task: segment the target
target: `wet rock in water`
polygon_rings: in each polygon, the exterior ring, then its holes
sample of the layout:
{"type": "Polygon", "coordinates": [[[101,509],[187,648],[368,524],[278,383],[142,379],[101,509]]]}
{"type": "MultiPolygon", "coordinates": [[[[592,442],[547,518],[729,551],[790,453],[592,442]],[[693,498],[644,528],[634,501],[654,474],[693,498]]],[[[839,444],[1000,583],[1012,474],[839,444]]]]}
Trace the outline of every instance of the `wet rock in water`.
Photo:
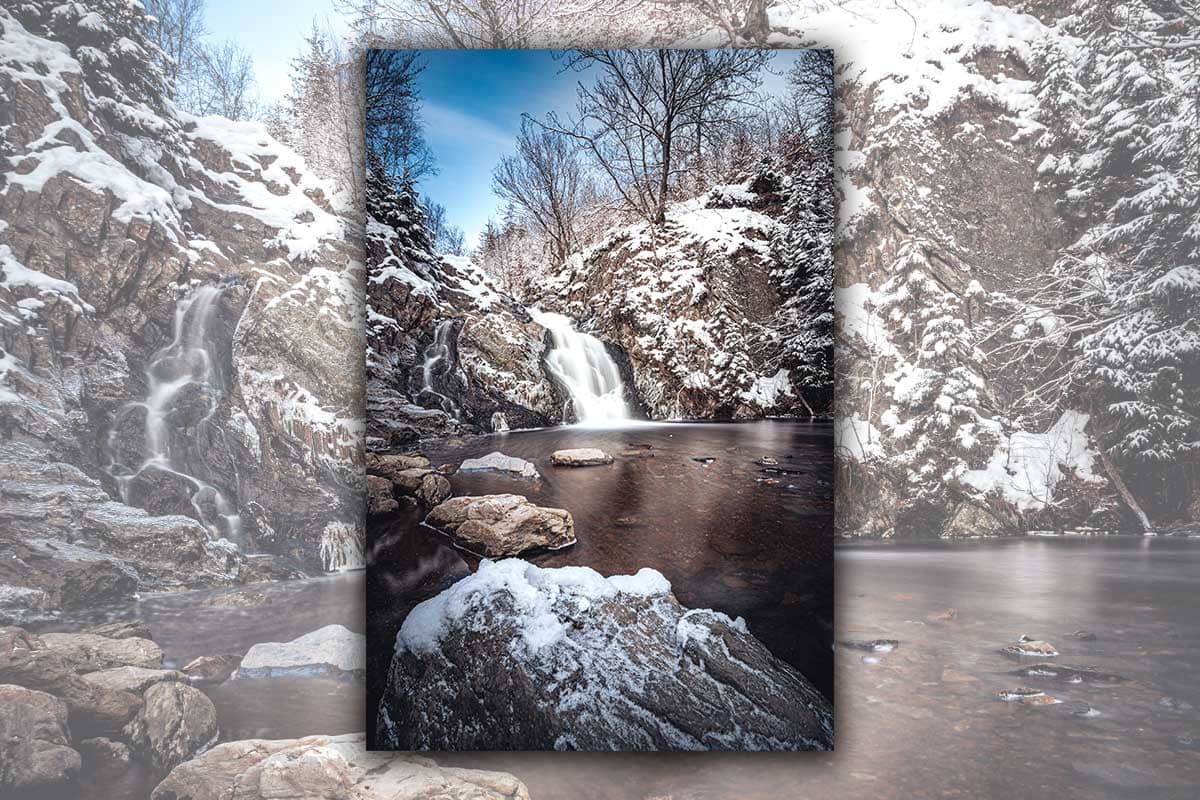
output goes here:
{"type": "Polygon", "coordinates": [[[1168,696],[1164,696],[1158,701],[1158,705],[1169,710],[1180,712],[1189,712],[1195,709],[1193,704],[1185,700],[1182,700],[1168,696]]]}
{"type": "Polygon", "coordinates": [[[1070,637],[1079,641],[1085,641],[1089,642],[1098,640],[1096,634],[1092,632],[1084,630],[1078,630],[1069,634],[1070,637]]]}
{"type": "Polygon", "coordinates": [[[694,457],[690,460],[706,465],[715,462],[715,457],[694,457]]]}
{"type": "Polygon", "coordinates": [[[14,685],[0,685],[0,793],[48,786],[70,779],[81,767],[81,755],[70,746],[67,724],[69,711],[62,701],[48,693],[14,685]]]}
{"type": "Polygon", "coordinates": [[[94,737],[79,741],[79,750],[89,762],[97,764],[106,770],[122,769],[128,766],[132,758],[131,748],[123,742],[103,737],[94,737]]]}
{"type": "Polygon", "coordinates": [[[84,680],[112,691],[142,694],[153,684],[168,681],[180,681],[185,679],[185,675],[179,671],[167,669],[152,669],[130,666],[124,666],[84,674],[84,680]]]}
{"type": "Polygon", "coordinates": [[[429,459],[419,453],[401,454],[388,454],[366,453],[366,473],[390,478],[393,473],[413,469],[428,469],[431,465],[429,459]]]}
{"type": "Polygon", "coordinates": [[[619,455],[626,458],[655,458],[655,454],[652,450],[646,449],[628,449],[620,452],[619,455]]]}
{"type": "Polygon", "coordinates": [[[534,464],[523,459],[506,455],[497,450],[482,457],[464,460],[459,467],[459,472],[488,471],[501,472],[523,478],[532,479],[541,477],[534,464]]]}
{"type": "Polygon", "coordinates": [[[236,796],[240,800],[267,800],[271,798],[354,798],[358,800],[416,800],[421,797],[442,800],[529,800],[528,790],[518,779],[506,773],[460,768],[440,767],[430,759],[415,755],[366,751],[362,733],[339,736],[314,736],[292,740],[249,740],[224,743],[175,768],[154,790],[151,800],[224,800],[236,796]]]}
{"type": "Polygon", "coordinates": [[[366,479],[367,483],[367,514],[372,515],[386,514],[396,511],[400,505],[393,495],[393,485],[390,479],[374,475],[368,475],[366,479]]]}
{"type": "Polygon", "coordinates": [[[845,640],[840,642],[841,645],[848,648],[872,652],[891,652],[898,648],[900,644],[899,640],[885,639],[875,639],[873,640],[845,640]]]}
{"type": "Polygon", "coordinates": [[[612,464],[613,460],[612,456],[597,448],[576,448],[553,451],[551,458],[553,464],[557,466],[578,467],[612,464]]]}
{"type": "Polygon", "coordinates": [[[152,640],[153,637],[149,628],[145,623],[139,620],[132,621],[108,623],[85,629],[83,632],[114,639],[138,638],[152,640]]]}
{"type": "Polygon", "coordinates": [[[201,656],[193,660],[184,666],[180,670],[190,682],[196,685],[212,685],[221,683],[230,678],[238,668],[242,660],[242,656],[234,654],[223,654],[211,656],[201,656]]]}
{"type": "Polygon", "coordinates": [[[158,769],[167,770],[184,761],[215,740],[218,730],[216,708],[203,692],[185,683],[175,682],[161,682],[149,686],[144,693],[144,704],[138,713],[123,729],[134,748],[146,754],[158,769]]]}
{"type": "Polygon", "coordinates": [[[1027,705],[1049,705],[1062,702],[1048,695],[1042,690],[1024,687],[1003,690],[998,693],[999,699],[1008,702],[1018,702],[1027,705]]]}
{"type": "Polygon", "coordinates": [[[49,693],[61,699],[67,706],[73,722],[77,720],[87,727],[102,730],[115,730],[132,716],[142,704],[140,698],[128,692],[111,690],[87,681],[77,673],[77,664],[67,661],[62,651],[46,647],[41,638],[16,627],[0,628],[0,683],[12,683],[49,693]]]}
{"type": "Polygon", "coordinates": [[[635,516],[622,516],[616,518],[613,523],[614,527],[625,529],[632,529],[644,527],[645,523],[639,518],[635,516]]]}
{"type": "Polygon", "coordinates": [[[1004,654],[1015,657],[1055,657],[1060,655],[1055,646],[1046,641],[1036,640],[1023,634],[1017,642],[1001,649],[1004,654]]]}
{"type": "Polygon", "coordinates": [[[825,750],[832,747],[832,707],[801,674],[775,657],[738,621],[714,610],[682,608],[671,592],[669,582],[655,570],[643,569],[635,575],[606,577],[586,567],[543,569],[519,559],[482,562],[477,572],[416,607],[402,624],[379,713],[378,741],[382,747],[399,749],[624,750],[825,750]],[[464,691],[462,687],[487,687],[481,691],[464,691]]]}
{"type": "Polygon", "coordinates": [[[288,642],[270,642],[256,644],[249,649],[233,677],[237,679],[261,677],[329,675],[359,675],[365,668],[365,637],[338,624],[331,624],[308,633],[288,642]]]}
{"type": "Polygon", "coordinates": [[[457,497],[445,501],[430,511],[424,523],[448,534],[465,548],[485,556],[513,555],[537,548],[559,549],[576,543],[572,514],[563,509],[536,506],[520,495],[500,494],[493,495],[457,497]]]}
{"type": "Polygon", "coordinates": [[[957,617],[957,610],[953,608],[950,608],[931,613],[926,615],[926,619],[931,622],[947,623],[954,621],[957,617]]]}
{"type": "Polygon", "coordinates": [[[447,479],[435,470],[428,468],[415,468],[411,469],[393,471],[386,477],[391,481],[394,491],[406,496],[412,497],[427,507],[435,506],[451,495],[451,487],[447,479]]]}
{"type": "Polygon", "coordinates": [[[768,466],[770,467],[779,466],[778,460],[772,457],[764,456],[757,462],[760,466],[768,466]]]}
{"type": "Polygon", "coordinates": [[[1017,676],[1045,680],[1067,684],[1114,685],[1125,682],[1127,679],[1121,676],[1084,668],[1078,668],[1054,664],[1037,664],[1019,668],[1009,673],[1017,676]]]}
{"type": "Polygon", "coordinates": [[[964,683],[977,682],[978,678],[963,672],[949,668],[943,669],[941,680],[945,683],[964,683]]]}
{"type": "Polygon", "coordinates": [[[72,665],[75,672],[80,674],[124,666],[142,667],[153,669],[161,666],[163,655],[158,645],[149,639],[133,637],[118,639],[87,633],[47,633],[40,636],[42,644],[47,648],[60,654],[64,661],[72,665]]]}
{"type": "Polygon", "coordinates": [[[0,583],[0,622],[24,624],[47,620],[53,618],[51,599],[47,591],[29,587],[0,583]]]}

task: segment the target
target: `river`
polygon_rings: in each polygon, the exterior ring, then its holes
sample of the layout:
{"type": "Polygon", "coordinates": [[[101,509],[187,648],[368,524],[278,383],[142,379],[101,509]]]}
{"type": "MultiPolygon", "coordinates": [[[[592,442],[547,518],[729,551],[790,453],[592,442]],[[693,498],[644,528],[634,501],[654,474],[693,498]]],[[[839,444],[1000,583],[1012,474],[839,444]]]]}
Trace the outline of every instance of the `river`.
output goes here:
{"type": "MultiPolygon", "coordinates": [[[[848,543],[835,548],[836,593],[836,640],[896,639],[895,651],[870,654],[836,644],[836,751],[822,754],[441,754],[443,764],[507,770],[526,781],[535,800],[584,797],[594,800],[714,800],[821,797],[906,799],[919,797],[1194,798],[1200,794],[1200,618],[1197,612],[1200,540],[1093,536],[918,543],[848,543]],[[1076,683],[1012,674],[1024,665],[999,652],[1023,633],[1048,640],[1061,652],[1049,662],[1115,676],[1076,683]],[[1022,686],[1043,689],[1062,703],[1037,706],[1001,701],[997,692],[1022,686]]],[[[818,569],[789,581],[781,565],[796,567],[821,549],[788,543],[807,534],[797,521],[821,518],[814,499],[786,474],[760,473],[755,460],[774,451],[784,457],[822,448],[824,432],[780,422],[738,426],[661,426],[585,432],[603,448],[650,443],[656,457],[621,461],[609,471],[553,472],[523,491],[540,502],[570,498],[581,541],[574,549],[537,556],[542,565],[578,563],[629,572],[638,564],[661,567],[687,604],[724,608],[745,615],[753,630],[782,654],[820,636],[820,626],[806,627],[816,612],[771,611],[783,592],[820,592],[805,583],[818,569]],[[753,526],[768,523],[762,491],[788,521],[769,538],[753,526]],[[597,534],[616,511],[639,522],[597,534]],[[757,480],[766,474],[783,479],[776,485],[757,480]],[[783,440],[792,444],[773,451],[766,445],[783,440]]],[[[394,529],[375,541],[377,564],[420,555],[411,572],[395,568],[229,590],[146,596],[135,605],[112,609],[105,618],[147,621],[172,665],[204,653],[243,652],[256,641],[285,640],[333,622],[365,632],[363,594],[395,590],[397,612],[382,616],[376,635],[394,626],[411,603],[471,568],[472,560],[429,531],[404,536],[394,529]]],[[[349,732],[365,727],[362,683],[315,679],[234,681],[208,690],[218,708],[223,739],[349,732]]],[[[558,445],[573,433],[558,430],[446,442],[428,451],[438,462],[495,450],[529,458],[558,445]]],[[[119,781],[83,781],[85,798],[146,797],[146,778],[129,774],[119,781]]],[[[453,477],[455,492],[495,490],[512,479],[480,474],[453,477]]]]}

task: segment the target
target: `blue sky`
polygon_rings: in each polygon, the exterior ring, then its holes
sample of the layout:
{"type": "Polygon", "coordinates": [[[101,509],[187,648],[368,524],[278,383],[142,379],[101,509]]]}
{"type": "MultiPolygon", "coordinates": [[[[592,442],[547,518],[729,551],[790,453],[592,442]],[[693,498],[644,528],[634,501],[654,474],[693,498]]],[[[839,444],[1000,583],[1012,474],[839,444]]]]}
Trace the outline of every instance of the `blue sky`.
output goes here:
{"type": "MultiPolygon", "coordinates": [[[[570,70],[564,72],[549,50],[471,51],[433,50],[421,52],[426,67],[419,77],[426,137],[437,160],[439,173],[423,181],[422,191],[446,207],[448,220],[464,230],[467,245],[473,247],[489,216],[498,216],[498,199],[491,193],[491,174],[499,158],[513,151],[523,111],[541,117],[552,110],[564,116],[575,109],[575,90],[580,80],[588,81],[588,74],[570,70]]],[[[785,72],[795,55],[779,51],[770,67],[774,72],[785,72]]],[[[783,90],[784,80],[773,74],[764,76],[764,91],[775,92],[783,90]]]]}
{"type": "MultiPolygon", "coordinates": [[[[474,245],[489,216],[496,216],[498,202],[491,191],[491,173],[498,159],[512,151],[522,111],[541,116],[550,111],[569,112],[574,108],[574,92],[581,73],[563,72],[550,51],[465,51],[423,50],[426,67],[420,78],[426,136],[437,160],[439,173],[425,180],[421,191],[446,206],[449,221],[463,229],[468,246],[474,245]]],[[[343,35],[348,27],[331,0],[207,0],[206,24],[215,41],[232,39],[253,57],[256,78],[262,98],[276,101],[290,90],[290,61],[299,54],[314,22],[322,29],[343,35]]],[[[794,56],[786,51],[778,51],[771,68],[775,72],[785,72],[794,56]]],[[[783,89],[783,79],[775,75],[764,75],[764,90],[773,94],[783,89]]]]}

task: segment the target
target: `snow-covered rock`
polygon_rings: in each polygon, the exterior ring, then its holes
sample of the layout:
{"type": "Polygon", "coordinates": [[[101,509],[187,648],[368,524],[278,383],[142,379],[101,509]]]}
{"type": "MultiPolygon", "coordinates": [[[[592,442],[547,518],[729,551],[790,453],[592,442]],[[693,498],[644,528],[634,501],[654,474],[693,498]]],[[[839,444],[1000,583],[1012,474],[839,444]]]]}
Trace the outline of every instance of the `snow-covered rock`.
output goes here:
{"type": "Polygon", "coordinates": [[[379,715],[378,742],[392,749],[633,750],[742,750],[831,749],[833,715],[829,704],[800,673],[772,656],[741,622],[715,611],[683,609],[671,594],[669,581],[652,569],[607,578],[585,567],[543,569],[522,560],[483,561],[476,573],[414,608],[401,627],[379,715]],[[487,686],[487,691],[467,691],[470,686],[487,686]]]}
{"type": "Polygon", "coordinates": [[[281,797],[351,797],[362,800],[414,800],[437,797],[441,800],[529,800],[529,793],[519,780],[505,773],[469,769],[440,767],[432,760],[409,754],[397,755],[366,751],[362,733],[339,736],[314,736],[291,740],[249,740],[223,743],[174,769],[154,790],[151,800],[223,800],[234,795],[245,800],[266,800],[281,797]]]}
{"type": "Polygon", "coordinates": [[[465,459],[459,466],[459,472],[490,471],[508,473],[523,478],[537,478],[541,476],[533,463],[516,457],[506,455],[499,451],[495,451],[479,458],[465,459]]]}
{"type": "Polygon", "coordinates": [[[780,198],[771,192],[755,193],[748,185],[736,187],[736,204],[719,192],[669,206],[665,225],[658,229],[644,223],[613,231],[605,239],[569,259],[540,286],[539,303],[548,310],[563,313],[579,322],[581,329],[610,343],[630,365],[638,401],[654,419],[759,416],[767,412],[804,413],[792,389],[788,374],[758,363],[752,352],[753,331],[771,320],[784,301],[771,273],[774,266],[769,241],[777,226],[780,198]]]}
{"type": "Polygon", "coordinates": [[[260,643],[252,646],[242,659],[234,678],[246,678],[285,675],[303,675],[325,673],[353,673],[365,669],[365,637],[336,624],[331,624],[287,642],[260,643]]]}
{"type": "Polygon", "coordinates": [[[445,501],[431,510],[425,519],[425,524],[450,535],[459,544],[470,551],[486,556],[515,555],[529,550],[542,548],[559,549],[576,543],[573,518],[567,510],[534,505],[523,496],[512,494],[455,497],[445,501]]]}

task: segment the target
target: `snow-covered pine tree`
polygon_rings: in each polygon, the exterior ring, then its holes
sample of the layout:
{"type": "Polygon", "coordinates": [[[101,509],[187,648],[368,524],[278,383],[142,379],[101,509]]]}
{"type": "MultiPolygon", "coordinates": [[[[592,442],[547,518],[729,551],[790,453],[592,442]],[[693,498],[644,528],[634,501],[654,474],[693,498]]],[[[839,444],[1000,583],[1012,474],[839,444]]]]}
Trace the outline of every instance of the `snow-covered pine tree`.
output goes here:
{"type": "Polygon", "coordinates": [[[1188,33],[1187,16],[1178,2],[1150,3],[1135,1],[1108,8],[1101,16],[1087,3],[1078,4],[1076,33],[1086,40],[1089,57],[1081,75],[1088,113],[1082,125],[1078,152],[1073,154],[1074,202],[1089,224],[1057,265],[1064,287],[1058,309],[1064,317],[1081,320],[1074,342],[1077,357],[1069,372],[1067,401],[1093,413],[1092,431],[1110,456],[1114,481],[1127,484],[1135,496],[1126,500],[1140,516],[1139,499],[1168,518],[1194,514],[1200,478],[1200,329],[1194,311],[1200,301],[1200,161],[1197,157],[1200,34],[1188,33]]]}
{"type": "Polygon", "coordinates": [[[771,243],[776,266],[772,274],[784,298],[774,329],[779,332],[776,354],[767,362],[769,366],[787,369],[793,386],[801,389],[810,405],[827,408],[832,400],[834,328],[833,290],[833,240],[836,214],[831,153],[815,153],[804,147],[795,149],[785,163],[782,181],[783,211],[771,243]]]}
{"type": "Polygon", "coordinates": [[[286,139],[304,158],[308,167],[321,177],[332,178],[340,177],[339,168],[342,156],[340,135],[342,127],[336,100],[340,95],[337,85],[337,65],[332,51],[323,32],[314,24],[313,30],[305,40],[303,53],[292,61],[292,92],[286,97],[284,117],[291,129],[286,139]]]}
{"type": "Polygon", "coordinates": [[[943,508],[957,496],[974,494],[960,479],[965,471],[982,467],[998,440],[999,424],[990,417],[983,372],[983,359],[966,319],[964,298],[940,282],[927,254],[928,242],[912,240],[903,243],[890,269],[890,279],[882,286],[880,312],[888,321],[898,353],[897,368],[885,379],[893,400],[880,419],[893,439],[892,462],[907,484],[908,496],[913,503],[943,508]]]}

